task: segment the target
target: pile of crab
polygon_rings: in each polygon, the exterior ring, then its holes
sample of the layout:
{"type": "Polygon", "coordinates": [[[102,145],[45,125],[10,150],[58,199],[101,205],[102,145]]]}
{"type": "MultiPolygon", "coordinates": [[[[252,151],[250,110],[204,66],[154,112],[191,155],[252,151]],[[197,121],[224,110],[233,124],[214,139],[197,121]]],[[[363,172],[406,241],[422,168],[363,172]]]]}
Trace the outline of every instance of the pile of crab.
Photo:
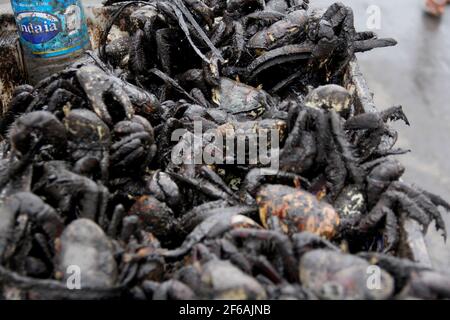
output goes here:
{"type": "Polygon", "coordinates": [[[387,122],[400,120],[409,123],[400,106],[380,112],[360,113],[354,102],[354,94],[343,87],[346,70],[355,53],[396,44],[393,39],[379,39],[371,32],[355,32],[352,10],[337,2],[322,13],[309,9],[307,1],[262,0],[157,0],[108,3],[113,10],[97,53],[91,52],[74,65],[33,85],[17,86],[7,112],[1,117],[0,172],[0,294],[3,298],[108,299],[349,299],[450,298],[450,277],[399,256],[400,224],[404,218],[416,220],[425,233],[432,222],[446,234],[439,206],[450,210],[450,205],[439,197],[400,180],[405,168],[393,157],[408,151],[394,148],[398,135],[387,122]],[[278,159],[277,167],[262,161],[249,161],[250,147],[261,146],[263,141],[250,139],[252,133],[272,132],[277,139],[265,142],[271,149],[270,159],[278,159]],[[211,143],[211,133],[223,133],[229,143],[243,141],[246,152],[240,158],[225,147],[211,143]],[[226,160],[207,163],[193,159],[199,154],[226,160]],[[369,280],[373,267],[378,278],[369,280]]]}

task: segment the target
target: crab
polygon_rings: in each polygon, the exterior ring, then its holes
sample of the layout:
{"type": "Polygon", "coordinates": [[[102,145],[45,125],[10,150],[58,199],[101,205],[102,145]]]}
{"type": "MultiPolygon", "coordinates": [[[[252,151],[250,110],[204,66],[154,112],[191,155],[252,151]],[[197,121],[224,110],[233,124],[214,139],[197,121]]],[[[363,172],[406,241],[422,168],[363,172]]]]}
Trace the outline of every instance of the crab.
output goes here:
{"type": "Polygon", "coordinates": [[[255,33],[252,38],[250,38],[247,44],[247,48],[261,52],[274,49],[297,40],[305,31],[305,26],[308,21],[308,17],[306,11],[302,10],[298,10],[290,13],[283,19],[276,22],[266,29],[255,33]]]}
{"type": "Polygon", "coordinates": [[[117,266],[114,257],[113,245],[110,240],[99,226],[91,220],[85,219],[77,219],[66,227],[62,233],[58,243],[56,258],[58,262],[56,266],[55,277],[67,283],[74,271],[71,267],[76,266],[79,268],[80,275],[79,290],[85,287],[92,288],[110,288],[115,286],[117,281],[117,266]]]}
{"type": "Polygon", "coordinates": [[[174,237],[175,220],[173,211],[163,202],[161,202],[152,196],[143,196],[136,200],[136,201],[130,209],[128,214],[138,217],[143,226],[142,229],[152,233],[153,234],[167,245],[171,245],[167,241],[174,237]]]}
{"type": "Polygon", "coordinates": [[[397,149],[392,149],[398,140],[398,133],[386,124],[389,121],[395,121],[402,120],[407,126],[411,125],[401,106],[395,106],[380,112],[366,113],[353,116],[345,121],[344,128],[352,133],[353,133],[353,144],[357,146],[356,150],[359,150],[359,157],[363,162],[374,158],[392,155],[397,155],[407,153],[409,150],[397,149]]]}
{"type": "Polygon", "coordinates": [[[126,119],[130,119],[134,115],[134,110],[131,102],[128,96],[119,82],[104,72],[99,67],[88,65],[80,68],[77,72],[77,78],[88,98],[92,109],[107,125],[111,125],[116,122],[126,119]]]}
{"type": "MultiPolygon", "coordinates": [[[[242,167],[267,167],[272,165],[278,155],[279,147],[286,140],[286,129],[287,125],[285,121],[274,119],[263,119],[255,121],[238,121],[228,122],[218,127],[215,133],[217,134],[218,140],[225,140],[222,153],[223,160],[219,158],[216,164],[242,164],[242,167]],[[236,153],[233,149],[235,145],[237,149],[236,153]],[[258,145],[259,150],[255,150],[258,145]],[[230,147],[230,142],[233,142],[230,147]]],[[[215,141],[218,145],[220,149],[220,142],[215,141]]]]}
{"type": "Polygon", "coordinates": [[[335,84],[328,85],[321,86],[311,91],[306,97],[304,103],[306,107],[318,109],[331,109],[335,111],[344,117],[349,113],[351,105],[351,101],[352,97],[349,91],[343,87],[335,84]]]}
{"type": "Polygon", "coordinates": [[[395,278],[395,290],[396,296],[400,299],[447,299],[450,294],[450,278],[449,276],[410,260],[380,253],[367,252],[358,254],[359,257],[363,258],[371,263],[380,267],[389,272],[395,278]]]}
{"type": "Polygon", "coordinates": [[[60,120],[64,115],[64,109],[68,107],[71,108],[83,108],[86,106],[85,95],[83,91],[80,87],[75,78],[76,68],[69,68],[62,71],[58,74],[53,75],[43,80],[37,84],[32,92],[33,99],[31,101],[27,106],[26,112],[39,111],[47,111],[53,113],[60,120]]]}
{"type": "Polygon", "coordinates": [[[150,193],[157,199],[162,202],[166,203],[168,207],[172,208],[176,213],[182,204],[182,195],[178,186],[168,173],[157,170],[152,176],[148,184],[148,188],[150,193]]]}
{"type": "Polygon", "coordinates": [[[217,89],[213,89],[213,100],[219,107],[228,112],[236,115],[240,114],[245,115],[249,114],[251,117],[255,118],[263,114],[267,110],[271,103],[271,98],[265,91],[237,82],[227,78],[221,78],[219,87],[217,89]]]}
{"type": "MultiPolygon", "coordinates": [[[[326,189],[330,199],[334,200],[346,185],[349,179],[358,184],[362,182],[364,177],[357,158],[353,155],[353,148],[343,128],[343,119],[335,109],[346,110],[348,104],[347,95],[340,95],[342,90],[338,89],[336,99],[320,100],[319,108],[313,107],[312,103],[307,104],[311,106],[294,105],[290,111],[289,134],[280,156],[280,169],[302,175],[316,171],[322,168],[323,178],[317,181],[317,189],[321,190],[326,189]]],[[[315,96],[314,92],[309,96],[315,96]]]]}
{"type": "Polygon", "coordinates": [[[120,174],[124,173],[128,174],[132,171],[140,175],[145,170],[152,160],[156,153],[156,145],[154,142],[154,133],[153,128],[149,122],[144,118],[140,116],[135,116],[129,120],[121,121],[115,125],[113,133],[115,141],[111,146],[111,162],[112,170],[120,174]]]}
{"type": "MultiPolygon", "coordinates": [[[[42,81],[32,89],[28,87],[26,93],[18,94],[18,99],[26,94],[29,98],[21,98],[22,107],[28,113],[35,111],[47,111],[53,113],[59,120],[63,119],[69,109],[91,109],[110,127],[118,121],[129,119],[135,114],[147,117],[151,122],[156,123],[160,121],[160,104],[156,96],[133,85],[126,81],[115,76],[99,59],[92,55],[69,68],[42,81]]],[[[16,115],[21,112],[10,110],[16,115]]]]}
{"type": "Polygon", "coordinates": [[[373,265],[369,261],[357,256],[342,252],[331,244],[316,236],[308,233],[298,233],[293,238],[294,249],[297,253],[299,260],[299,276],[301,284],[307,289],[311,290],[316,296],[322,299],[331,299],[335,300],[352,299],[379,300],[392,298],[394,292],[394,278],[385,270],[379,268],[379,286],[374,290],[368,286],[370,273],[368,272],[373,265]]]}
{"type": "Polygon", "coordinates": [[[397,161],[389,158],[387,159],[381,159],[366,165],[368,172],[366,183],[367,183],[367,200],[369,209],[369,213],[361,218],[361,220],[357,223],[356,230],[363,232],[368,232],[380,223],[384,223],[383,237],[384,243],[384,247],[383,251],[387,252],[394,249],[399,240],[399,236],[398,225],[401,217],[404,216],[415,219],[422,227],[425,234],[431,222],[435,221],[438,230],[442,230],[444,239],[447,236],[445,223],[438,208],[439,206],[449,211],[450,205],[440,197],[431,193],[401,181],[400,179],[406,169],[397,161]]]}
{"type": "MultiPolygon", "coordinates": [[[[269,4],[266,4],[265,10],[260,11],[256,11],[245,16],[242,20],[242,24],[244,28],[246,37],[253,38],[257,33],[262,32],[264,28],[269,28],[273,24],[280,21],[285,19],[286,15],[285,11],[281,11],[271,10],[269,4]]],[[[248,42],[247,46],[250,44],[248,42]]]]}
{"type": "Polygon", "coordinates": [[[208,255],[208,250],[203,250],[204,246],[200,244],[194,248],[193,259],[193,263],[179,270],[176,275],[176,279],[184,283],[193,290],[196,295],[200,298],[207,299],[223,299],[258,300],[266,298],[266,293],[263,287],[253,278],[243,272],[228,261],[221,260],[212,255],[208,255]]]}
{"type": "MultiPolygon", "coordinates": [[[[242,261],[237,260],[238,254],[242,257],[248,266],[249,273],[256,277],[264,277],[274,284],[282,284],[286,282],[285,279],[291,283],[298,283],[298,275],[296,265],[297,262],[294,256],[293,248],[289,237],[281,233],[269,230],[265,230],[252,228],[238,228],[230,231],[225,235],[225,239],[230,239],[231,243],[235,245],[235,250],[229,250],[228,254],[230,254],[233,262],[244,270],[247,270],[242,267],[242,261]]],[[[230,248],[229,244],[226,248],[230,248]]]]}
{"type": "MultiPolygon", "coordinates": [[[[325,81],[336,81],[337,77],[341,76],[345,68],[352,58],[354,53],[360,51],[367,51],[375,48],[395,45],[397,43],[392,39],[377,39],[375,34],[366,32],[358,33],[355,31],[353,23],[353,13],[351,9],[340,3],[336,3],[329,7],[322,17],[318,18],[313,17],[304,22],[300,22],[303,26],[303,30],[296,25],[294,35],[306,32],[308,39],[300,44],[289,42],[286,46],[277,47],[262,54],[247,67],[246,74],[246,80],[253,82],[257,78],[261,78],[260,74],[265,71],[270,70],[274,70],[275,66],[279,68],[283,65],[294,62],[307,62],[306,68],[295,71],[290,78],[295,77],[299,77],[299,73],[308,73],[308,67],[315,63],[319,63],[319,69],[325,69],[325,81]]],[[[282,37],[290,34],[292,28],[283,29],[285,30],[282,37]]],[[[284,25],[280,21],[275,24],[284,25]]],[[[272,28],[278,31],[278,26],[272,28]]]]}
{"type": "Polygon", "coordinates": [[[89,177],[94,177],[99,170],[101,181],[107,181],[109,172],[109,150],[111,143],[111,134],[107,125],[94,113],[85,109],[76,109],[68,112],[63,122],[66,128],[68,139],[68,151],[74,164],[73,172],[85,175],[89,177]]]}
{"type": "Polygon", "coordinates": [[[14,122],[9,131],[9,139],[4,140],[3,146],[8,145],[12,152],[4,150],[0,178],[0,186],[3,190],[3,194],[7,194],[18,190],[25,191],[29,191],[30,184],[33,166],[33,161],[43,161],[63,158],[66,154],[67,138],[66,130],[61,122],[49,112],[40,111],[25,114],[20,117],[14,122]],[[27,186],[22,188],[23,184],[27,186]]]}
{"type": "Polygon", "coordinates": [[[370,32],[364,32],[356,33],[354,26],[354,17],[352,9],[338,2],[331,5],[318,21],[311,21],[308,27],[308,37],[315,45],[312,51],[312,57],[317,58],[328,63],[321,63],[327,65],[326,69],[334,63],[334,72],[327,72],[327,79],[333,79],[340,75],[353,56],[355,52],[371,50],[375,48],[397,45],[394,39],[378,39],[374,33],[370,32]]]}
{"type": "Polygon", "coordinates": [[[310,188],[310,182],[305,178],[297,174],[280,170],[275,170],[267,168],[252,168],[247,174],[245,178],[242,182],[239,190],[240,200],[248,205],[256,205],[256,198],[260,188],[266,184],[285,184],[286,186],[301,187],[305,189],[310,188]]]}
{"type": "MultiPolygon", "coordinates": [[[[185,49],[183,51],[185,55],[188,54],[193,60],[198,56],[203,60],[207,60],[206,56],[200,51],[192,39],[193,37],[207,44],[214,52],[219,53],[209,40],[202,28],[202,24],[212,25],[213,21],[213,11],[206,4],[201,1],[175,1],[171,2],[163,1],[155,1],[157,2],[142,7],[138,10],[130,17],[131,23],[131,39],[129,67],[138,82],[146,82],[149,73],[145,71],[152,67],[158,66],[166,76],[172,76],[180,66],[175,65],[171,62],[175,56],[179,56],[177,48],[173,47],[174,40],[181,37],[186,39],[181,42],[185,49]],[[155,53],[148,52],[144,49],[148,44],[156,48],[155,53]],[[194,9],[194,15],[189,10],[189,8],[194,9]],[[192,28],[197,32],[190,32],[192,28]],[[201,21],[200,24],[196,21],[201,21]],[[201,19],[194,19],[198,17],[201,19]]],[[[106,56],[104,47],[101,51],[102,57],[106,56]]]]}
{"type": "Polygon", "coordinates": [[[409,261],[392,257],[404,254],[400,228],[405,219],[415,219],[424,232],[434,220],[439,229],[445,228],[439,207],[450,209],[450,205],[438,196],[401,181],[404,167],[387,156],[406,152],[394,147],[398,134],[388,125],[388,121],[408,121],[401,107],[393,107],[381,112],[364,113],[345,72],[354,53],[396,44],[392,39],[377,39],[373,32],[356,32],[351,9],[337,2],[323,14],[308,10],[308,0],[155,0],[148,2],[132,1],[115,5],[100,37],[99,52],[88,52],[74,64],[32,86],[24,85],[16,88],[7,112],[0,121],[0,190],[0,294],[1,298],[126,299],[356,299],[449,298],[449,277],[409,261]],[[368,270],[379,270],[381,290],[371,290],[368,270]],[[80,282],[72,275],[79,270],[80,282]]]}
{"type": "Polygon", "coordinates": [[[236,65],[243,66],[253,57],[247,51],[252,48],[252,40],[259,37],[255,35],[259,32],[263,32],[262,29],[285,18],[288,7],[293,7],[292,2],[282,1],[270,1],[266,3],[258,1],[233,1],[229,2],[223,20],[219,22],[214,30],[212,38],[215,43],[220,44],[230,61],[236,65]],[[250,42],[245,40],[250,38],[250,42]]]}
{"type": "Polygon", "coordinates": [[[334,237],[338,231],[340,222],[340,218],[338,214],[331,205],[318,201],[315,196],[305,191],[282,185],[266,185],[261,188],[258,193],[256,198],[259,209],[260,218],[263,225],[267,228],[283,232],[289,235],[299,232],[308,231],[329,239],[334,237]]]}
{"type": "Polygon", "coordinates": [[[163,253],[163,256],[169,259],[175,259],[179,257],[184,256],[190,252],[194,246],[204,240],[217,238],[219,237],[228,231],[237,228],[262,228],[255,221],[245,215],[255,210],[244,206],[231,207],[225,210],[213,210],[207,206],[198,211],[193,211],[191,215],[187,213],[187,216],[198,221],[192,231],[192,223],[188,219],[182,220],[178,228],[181,232],[186,232],[187,230],[191,230],[186,237],[180,247],[163,253]],[[220,211],[224,212],[222,215],[220,211]]]}
{"type": "MultiPolygon", "coordinates": [[[[54,258],[57,262],[54,270],[48,271],[55,276],[49,278],[45,275],[45,279],[41,279],[42,274],[36,273],[43,268],[44,263],[31,255],[27,259],[27,274],[23,275],[0,266],[0,277],[5,287],[4,292],[7,297],[19,297],[23,299],[110,299],[119,297],[124,290],[124,285],[119,283],[113,245],[103,232],[100,227],[90,220],[80,219],[73,222],[63,230],[62,221],[55,237],[49,240],[49,244],[56,244],[51,250],[46,249],[47,258],[51,262],[54,258]],[[79,282],[72,277],[75,272],[79,272],[79,282]]],[[[46,217],[52,219],[49,211],[45,209],[39,212],[39,219],[46,217]]],[[[41,246],[46,244],[37,232],[35,239],[41,246]]],[[[22,205],[29,205],[38,210],[44,208],[35,206],[39,204],[22,202],[22,205]]],[[[36,201],[25,194],[19,198],[36,201]]],[[[49,225],[49,221],[42,221],[43,225],[49,225]]],[[[58,226],[53,223],[52,228],[58,226]]]]}
{"type": "Polygon", "coordinates": [[[194,97],[192,90],[199,90],[203,96],[203,99],[205,99],[201,105],[205,107],[211,107],[208,99],[211,95],[211,91],[206,81],[203,69],[197,68],[195,69],[191,69],[179,75],[178,75],[176,79],[181,86],[187,90],[185,91],[190,91],[190,95],[194,97]]]}
{"type": "Polygon", "coordinates": [[[192,192],[195,190],[200,192],[192,193],[190,196],[194,205],[200,201],[205,201],[205,199],[214,200],[226,200],[232,203],[238,202],[237,197],[219,174],[215,167],[215,159],[220,158],[223,153],[223,146],[214,142],[210,142],[210,138],[214,139],[214,135],[211,137],[208,132],[204,135],[200,133],[195,134],[188,131],[180,131],[185,133],[180,138],[179,142],[172,148],[171,155],[171,162],[168,164],[166,172],[170,174],[172,178],[178,182],[179,186],[183,189],[188,188],[192,192]],[[206,159],[211,165],[205,165],[201,163],[202,159],[206,159]]]}
{"type": "Polygon", "coordinates": [[[106,187],[84,176],[74,173],[66,163],[61,161],[52,161],[44,163],[38,170],[40,171],[38,180],[33,187],[34,192],[41,196],[45,196],[48,201],[58,207],[65,218],[72,219],[77,217],[86,218],[96,221],[100,221],[101,226],[104,227],[108,220],[105,215],[107,205],[109,198],[109,193],[106,187]]]}
{"type": "Polygon", "coordinates": [[[42,151],[38,156],[42,159],[61,159],[64,155],[67,144],[67,134],[64,125],[53,115],[46,111],[35,111],[23,115],[16,120],[11,127],[9,133],[9,139],[15,154],[22,158],[34,149],[42,151]]]}
{"type": "Polygon", "coordinates": [[[61,234],[64,227],[62,219],[54,208],[47,204],[34,194],[29,192],[18,192],[6,197],[3,201],[0,208],[2,218],[0,221],[1,236],[0,241],[0,259],[3,265],[9,265],[19,273],[32,276],[47,276],[53,271],[49,268],[52,259],[51,257],[55,250],[54,246],[54,242],[61,234]],[[36,255],[37,252],[44,253],[43,255],[36,255]]]}
{"type": "Polygon", "coordinates": [[[12,94],[12,98],[7,110],[3,115],[0,121],[0,133],[3,137],[8,132],[9,126],[13,123],[16,118],[26,111],[26,109],[33,99],[34,98],[33,93],[34,88],[29,85],[20,85],[15,88],[12,94]]]}

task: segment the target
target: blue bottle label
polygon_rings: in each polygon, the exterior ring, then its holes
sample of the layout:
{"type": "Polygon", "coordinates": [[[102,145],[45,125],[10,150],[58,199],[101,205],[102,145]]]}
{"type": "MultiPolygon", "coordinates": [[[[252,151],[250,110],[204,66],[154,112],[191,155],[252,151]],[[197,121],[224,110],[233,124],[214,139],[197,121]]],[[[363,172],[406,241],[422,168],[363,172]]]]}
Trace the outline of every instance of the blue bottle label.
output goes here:
{"type": "Polygon", "coordinates": [[[21,43],[27,53],[37,57],[45,58],[66,55],[82,49],[88,45],[89,39],[87,24],[81,4],[79,0],[12,0],[11,2],[15,15],[16,21],[20,36],[21,43]]]}

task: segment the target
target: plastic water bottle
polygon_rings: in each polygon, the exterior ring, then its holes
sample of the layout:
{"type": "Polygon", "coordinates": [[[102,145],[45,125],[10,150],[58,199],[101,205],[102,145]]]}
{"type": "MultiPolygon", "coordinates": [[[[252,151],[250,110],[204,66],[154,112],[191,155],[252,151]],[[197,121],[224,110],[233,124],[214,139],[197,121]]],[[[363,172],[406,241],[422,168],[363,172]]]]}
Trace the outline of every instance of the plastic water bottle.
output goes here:
{"type": "Polygon", "coordinates": [[[20,38],[20,41],[29,82],[34,84],[46,77],[65,68],[67,66],[71,64],[87,50],[90,49],[90,44],[88,30],[84,11],[80,0],[11,0],[11,2],[20,38]]]}

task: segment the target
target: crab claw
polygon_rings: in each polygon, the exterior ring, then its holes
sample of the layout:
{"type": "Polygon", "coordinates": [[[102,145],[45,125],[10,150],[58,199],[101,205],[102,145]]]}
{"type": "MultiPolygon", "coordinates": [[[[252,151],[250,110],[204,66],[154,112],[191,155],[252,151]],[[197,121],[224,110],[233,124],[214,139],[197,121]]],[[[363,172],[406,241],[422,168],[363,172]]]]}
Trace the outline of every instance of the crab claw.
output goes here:
{"type": "Polygon", "coordinates": [[[65,128],[61,122],[52,114],[46,111],[35,111],[23,115],[17,119],[11,127],[9,133],[10,142],[14,150],[20,155],[26,155],[39,141],[44,145],[51,145],[57,150],[63,150],[66,148],[67,140],[65,128]]]}
{"type": "Polygon", "coordinates": [[[395,39],[389,38],[378,39],[374,38],[376,39],[370,39],[358,41],[355,42],[354,47],[355,52],[362,52],[369,51],[376,48],[380,48],[393,46],[397,45],[397,41],[395,39]]]}
{"type": "Polygon", "coordinates": [[[0,221],[0,261],[4,258],[4,254],[9,242],[14,238],[13,235],[15,220],[21,214],[25,214],[33,222],[42,227],[46,234],[53,240],[59,237],[64,227],[62,219],[58,214],[55,209],[46,203],[40,198],[34,194],[29,192],[19,192],[5,199],[0,205],[0,214],[2,218],[0,221]]]}
{"type": "Polygon", "coordinates": [[[77,78],[86,94],[94,111],[106,124],[111,125],[119,121],[132,118],[134,111],[132,103],[124,88],[123,83],[117,78],[102,71],[98,66],[88,65],[80,68],[77,72],[77,78]]]}

